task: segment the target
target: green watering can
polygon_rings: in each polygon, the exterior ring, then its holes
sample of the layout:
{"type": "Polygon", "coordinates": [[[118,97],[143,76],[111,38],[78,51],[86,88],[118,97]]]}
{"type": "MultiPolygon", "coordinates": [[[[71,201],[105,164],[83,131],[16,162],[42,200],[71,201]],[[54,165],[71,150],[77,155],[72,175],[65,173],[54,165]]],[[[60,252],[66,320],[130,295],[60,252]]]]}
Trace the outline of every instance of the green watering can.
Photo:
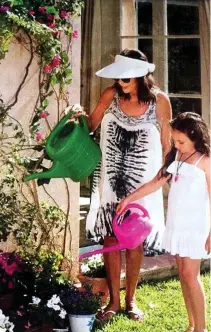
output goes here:
{"type": "Polygon", "coordinates": [[[100,148],[89,135],[89,130],[85,116],[81,115],[79,118],[79,124],[72,121],[68,121],[73,113],[71,111],[62,118],[50,134],[46,143],[46,151],[53,163],[52,167],[48,170],[40,173],[35,173],[25,176],[23,180],[24,182],[35,179],[50,178],[71,178],[75,183],[83,180],[92,173],[97,166],[101,158],[101,152],[100,148]]]}

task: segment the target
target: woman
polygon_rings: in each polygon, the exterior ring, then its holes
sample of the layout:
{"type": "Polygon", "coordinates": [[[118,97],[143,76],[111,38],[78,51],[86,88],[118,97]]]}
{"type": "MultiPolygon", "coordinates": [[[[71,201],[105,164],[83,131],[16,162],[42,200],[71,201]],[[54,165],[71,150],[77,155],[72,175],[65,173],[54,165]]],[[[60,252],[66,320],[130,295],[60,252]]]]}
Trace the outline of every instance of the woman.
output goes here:
{"type": "MultiPolygon", "coordinates": [[[[115,57],[115,62],[97,72],[98,76],[115,79],[115,84],[104,91],[96,107],[88,118],[90,130],[94,132],[101,122],[101,139],[102,161],[94,175],[90,211],[88,215],[86,228],[89,235],[98,240],[103,239],[105,246],[110,246],[116,243],[112,228],[112,222],[117,204],[125,197],[142,184],[150,180],[156,175],[162,164],[162,149],[164,155],[168,152],[170,145],[170,132],[169,121],[171,117],[171,109],[169,98],[155,86],[152,74],[156,65],[148,63],[146,55],[139,51],[126,49],[115,57]]],[[[121,261],[120,252],[112,252],[104,254],[104,260],[107,274],[107,278],[110,294],[110,301],[107,307],[97,313],[97,320],[104,321],[112,317],[120,308],[120,283],[121,261]]],[[[134,320],[142,320],[144,314],[135,306],[135,292],[143,255],[143,245],[133,250],[126,250],[126,296],[125,300],[126,310],[130,318],[134,320]]],[[[148,247],[159,249],[161,241],[160,235],[164,227],[162,192],[160,191],[137,201],[150,211],[151,220],[155,225],[154,229],[147,241],[148,247]]]]}

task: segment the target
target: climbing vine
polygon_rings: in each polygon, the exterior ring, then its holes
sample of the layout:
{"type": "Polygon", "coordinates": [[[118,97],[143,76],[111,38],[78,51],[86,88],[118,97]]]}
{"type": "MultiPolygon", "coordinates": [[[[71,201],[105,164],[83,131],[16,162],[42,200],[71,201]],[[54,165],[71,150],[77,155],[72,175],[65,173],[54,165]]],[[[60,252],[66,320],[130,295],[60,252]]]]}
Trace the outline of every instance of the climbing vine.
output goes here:
{"type": "MultiPolygon", "coordinates": [[[[0,240],[5,240],[11,231],[20,245],[36,243],[39,248],[43,245],[52,244],[55,233],[55,229],[59,232],[66,227],[69,214],[69,203],[67,211],[63,211],[49,194],[44,184],[49,182],[47,180],[38,182],[54,204],[40,203],[38,197],[37,187],[34,181],[27,185],[32,198],[31,202],[24,192],[22,182],[18,181],[23,174],[46,169],[46,163],[49,159],[45,151],[45,140],[52,129],[48,119],[51,100],[56,100],[57,121],[59,121],[62,112],[61,105],[69,106],[68,95],[68,87],[72,81],[72,70],[69,56],[72,40],[78,37],[78,31],[73,28],[71,18],[80,16],[84,1],[78,0],[10,0],[4,1],[0,0],[0,58],[2,63],[7,55],[11,43],[15,40],[24,45],[30,55],[25,67],[25,73],[11,101],[6,104],[0,96],[0,122],[1,126],[0,143],[1,178],[0,184],[1,192],[0,198],[1,204],[4,208],[0,216],[1,225],[0,230],[0,240]],[[25,132],[20,122],[11,116],[11,111],[18,101],[20,93],[24,88],[31,64],[35,60],[39,63],[38,97],[31,116],[29,134],[25,132]],[[41,132],[40,127],[43,120],[47,127],[47,135],[41,132]],[[65,35],[67,41],[64,49],[62,40],[65,35]],[[33,236],[33,242],[29,241],[29,235],[33,236]],[[8,213],[13,206],[13,213],[8,213]],[[23,154],[27,150],[32,153],[23,154]],[[38,235],[38,228],[42,230],[38,235]]],[[[64,180],[67,191],[67,196],[69,199],[68,183],[64,180]]]]}

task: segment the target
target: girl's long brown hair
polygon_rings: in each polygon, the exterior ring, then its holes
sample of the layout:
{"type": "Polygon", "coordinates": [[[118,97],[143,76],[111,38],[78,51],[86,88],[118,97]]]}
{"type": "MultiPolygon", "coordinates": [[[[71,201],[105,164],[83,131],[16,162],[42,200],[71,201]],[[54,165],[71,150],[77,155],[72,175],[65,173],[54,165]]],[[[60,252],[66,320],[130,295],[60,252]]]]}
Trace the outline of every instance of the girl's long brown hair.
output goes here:
{"type": "MultiPolygon", "coordinates": [[[[194,146],[196,151],[206,155],[210,157],[210,136],[208,127],[206,123],[201,116],[196,113],[188,112],[180,113],[180,114],[170,122],[170,125],[173,130],[177,130],[187,135],[190,140],[194,142],[194,146]]],[[[162,167],[160,171],[161,177],[165,177],[170,174],[166,171],[168,167],[175,159],[176,154],[177,150],[172,142],[172,147],[170,151],[167,155],[165,159],[164,165],[162,167]]]]}

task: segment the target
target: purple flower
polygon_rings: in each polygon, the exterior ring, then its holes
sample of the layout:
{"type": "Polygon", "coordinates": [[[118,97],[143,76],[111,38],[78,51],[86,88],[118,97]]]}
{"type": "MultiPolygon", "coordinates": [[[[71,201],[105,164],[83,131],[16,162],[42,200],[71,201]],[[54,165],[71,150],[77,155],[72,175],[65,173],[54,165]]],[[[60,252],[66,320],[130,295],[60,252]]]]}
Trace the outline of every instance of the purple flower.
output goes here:
{"type": "Polygon", "coordinates": [[[0,6],[0,12],[7,12],[11,9],[10,8],[9,6],[0,6]]]}

